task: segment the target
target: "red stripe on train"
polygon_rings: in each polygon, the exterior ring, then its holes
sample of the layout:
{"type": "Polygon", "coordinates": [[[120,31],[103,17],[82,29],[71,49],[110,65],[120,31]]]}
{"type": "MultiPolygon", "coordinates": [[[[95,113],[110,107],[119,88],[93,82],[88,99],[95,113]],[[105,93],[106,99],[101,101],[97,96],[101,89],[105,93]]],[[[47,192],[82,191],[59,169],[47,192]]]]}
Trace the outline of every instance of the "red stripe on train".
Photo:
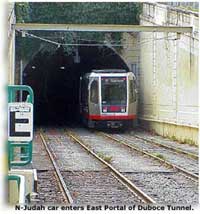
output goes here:
{"type": "Polygon", "coordinates": [[[94,120],[129,120],[136,119],[136,115],[86,115],[87,119],[94,120]]]}

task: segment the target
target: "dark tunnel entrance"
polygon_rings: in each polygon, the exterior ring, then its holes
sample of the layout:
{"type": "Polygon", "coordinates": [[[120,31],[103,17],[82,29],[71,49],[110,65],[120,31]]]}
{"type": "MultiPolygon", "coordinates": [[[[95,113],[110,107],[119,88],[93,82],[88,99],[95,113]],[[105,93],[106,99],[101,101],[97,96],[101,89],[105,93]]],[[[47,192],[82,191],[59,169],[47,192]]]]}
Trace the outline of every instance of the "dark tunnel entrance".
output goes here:
{"type": "Polygon", "coordinates": [[[34,114],[34,123],[37,125],[63,125],[74,122],[80,122],[79,107],[79,80],[81,75],[94,69],[113,69],[117,68],[128,69],[128,67],[118,54],[110,48],[105,46],[78,46],[78,58],[73,55],[67,55],[61,45],[52,55],[48,51],[44,52],[39,52],[34,58],[26,67],[23,74],[23,84],[26,84],[32,87],[35,95],[34,114]]]}

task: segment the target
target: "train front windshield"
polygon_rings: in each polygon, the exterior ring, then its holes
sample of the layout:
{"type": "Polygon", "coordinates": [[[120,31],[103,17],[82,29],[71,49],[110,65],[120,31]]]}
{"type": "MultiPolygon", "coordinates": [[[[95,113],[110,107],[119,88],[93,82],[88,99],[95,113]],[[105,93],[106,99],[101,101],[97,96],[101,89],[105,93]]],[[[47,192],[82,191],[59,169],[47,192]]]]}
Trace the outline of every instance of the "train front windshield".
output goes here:
{"type": "Polygon", "coordinates": [[[126,105],[127,99],[127,92],[126,77],[102,77],[101,80],[101,85],[102,101],[102,105],[126,105]]]}

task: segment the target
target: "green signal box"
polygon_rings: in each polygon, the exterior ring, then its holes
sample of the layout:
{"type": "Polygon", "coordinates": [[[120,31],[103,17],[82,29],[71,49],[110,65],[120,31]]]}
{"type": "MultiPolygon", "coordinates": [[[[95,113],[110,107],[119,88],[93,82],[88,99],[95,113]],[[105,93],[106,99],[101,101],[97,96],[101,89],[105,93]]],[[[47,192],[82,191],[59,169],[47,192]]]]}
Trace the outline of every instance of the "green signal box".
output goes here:
{"type": "Polygon", "coordinates": [[[33,129],[33,112],[34,96],[33,91],[30,86],[22,85],[9,85],[8,88],[8,160],[9,168],[13,166],[21,166],[29,164],[32,160],[32,151],[33,129]]]}

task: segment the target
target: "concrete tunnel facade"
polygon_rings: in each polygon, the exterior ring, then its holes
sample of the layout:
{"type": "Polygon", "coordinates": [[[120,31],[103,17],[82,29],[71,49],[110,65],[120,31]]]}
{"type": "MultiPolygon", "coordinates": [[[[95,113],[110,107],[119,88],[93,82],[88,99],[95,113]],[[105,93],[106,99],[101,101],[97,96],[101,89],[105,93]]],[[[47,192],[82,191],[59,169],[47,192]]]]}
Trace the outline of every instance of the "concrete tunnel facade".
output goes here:
{"type": "Polygon", "coordinates": [[[113,49],[106,46],[78,46],[78,59],[73,54],[69,55],[66,54],[62,46],[50,54],[48,51],[37,53],[35,57],[31,60],[25,68],[23,74],[23,83],[32,87],[35,96],[34,121],[36,125],[64,125],[73,122],[80,122],[79,107],[79,80],[81,75],[94,69],[124,69],[129,70],[126,64],[120,56],[113,49]]]}

